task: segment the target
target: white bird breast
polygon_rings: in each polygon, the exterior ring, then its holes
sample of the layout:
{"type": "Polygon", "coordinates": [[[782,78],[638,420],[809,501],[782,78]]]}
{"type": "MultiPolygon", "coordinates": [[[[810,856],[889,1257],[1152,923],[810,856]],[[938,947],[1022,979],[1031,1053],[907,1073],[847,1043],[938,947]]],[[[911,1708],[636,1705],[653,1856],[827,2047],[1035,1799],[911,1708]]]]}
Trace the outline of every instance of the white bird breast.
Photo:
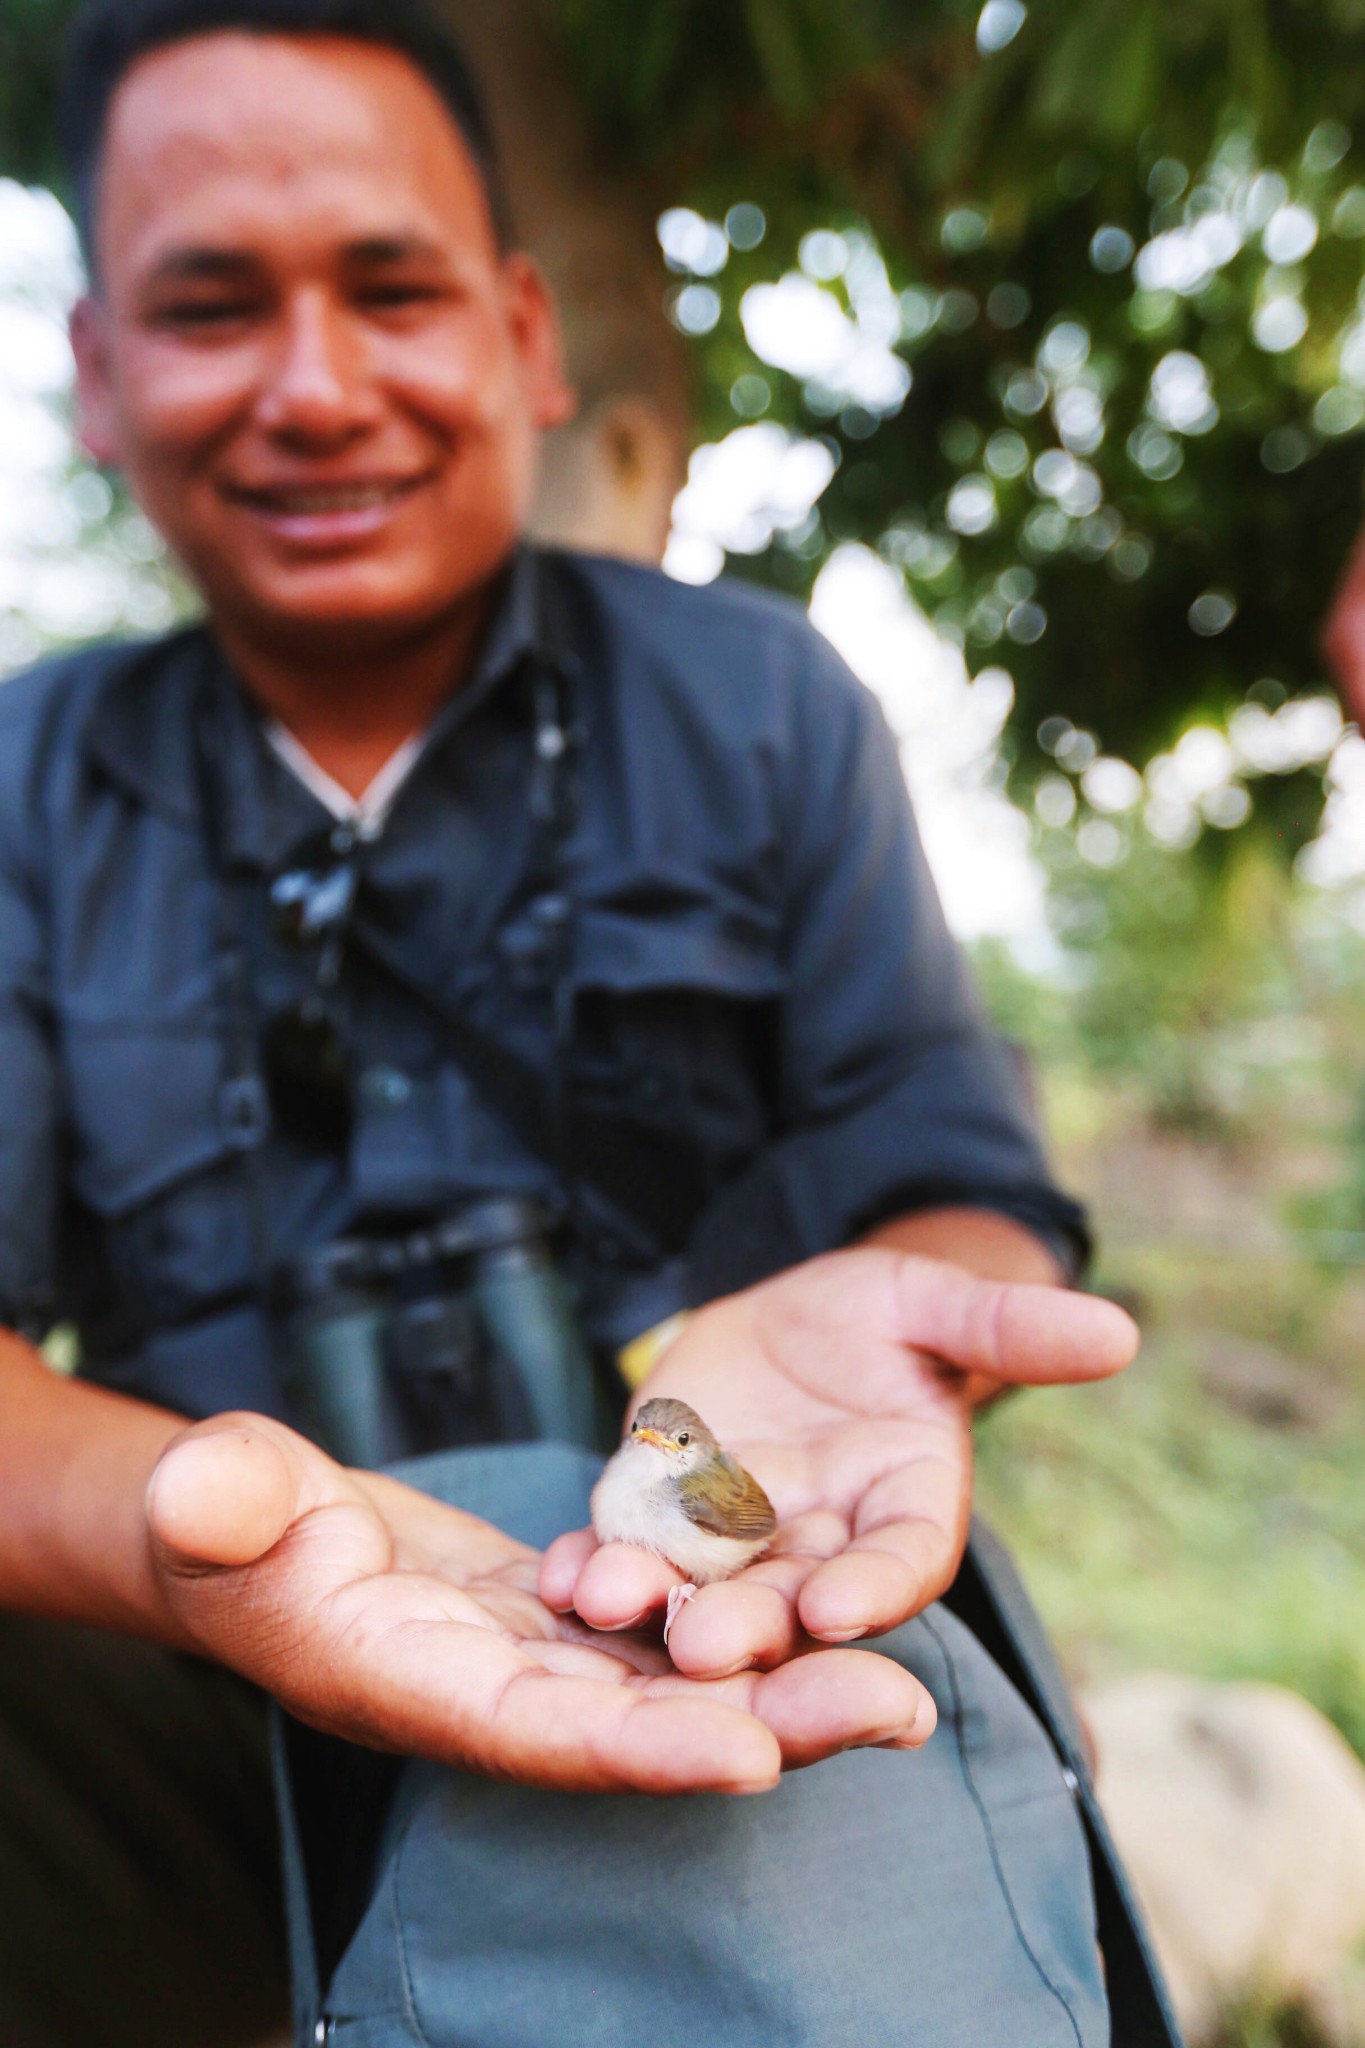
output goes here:
{"type": "Polygon", "coordinates": [[[610,1459],[592,1493],[590,1507],[592,1526],[600,1542],[619,1541],[658,1554],[697,1585],[727,1579],[763,1553],[768,1540],[743,1540],[714,1533],[694,1524],[684,1511],[673,1474],[662,1468],[656,1476],[650,1468],[662,1462],[661,1454],[644,1446],[627,1443],[610,1459]]]}

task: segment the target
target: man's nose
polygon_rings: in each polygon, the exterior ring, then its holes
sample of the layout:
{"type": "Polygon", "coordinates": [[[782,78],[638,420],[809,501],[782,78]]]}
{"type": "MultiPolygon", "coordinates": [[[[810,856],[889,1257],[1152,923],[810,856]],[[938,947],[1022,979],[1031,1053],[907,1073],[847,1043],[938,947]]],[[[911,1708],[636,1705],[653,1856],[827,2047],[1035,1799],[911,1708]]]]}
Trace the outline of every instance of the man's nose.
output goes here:
{"type": "Polygon", "coordinates": [[[258,400],[258,421],[269,431],[316,444],[348,440],[374,422],[376,403],[364,341],[342,308],[335,306],[321,293],[301,294],[286,307],[281,335],[258,400]]]}

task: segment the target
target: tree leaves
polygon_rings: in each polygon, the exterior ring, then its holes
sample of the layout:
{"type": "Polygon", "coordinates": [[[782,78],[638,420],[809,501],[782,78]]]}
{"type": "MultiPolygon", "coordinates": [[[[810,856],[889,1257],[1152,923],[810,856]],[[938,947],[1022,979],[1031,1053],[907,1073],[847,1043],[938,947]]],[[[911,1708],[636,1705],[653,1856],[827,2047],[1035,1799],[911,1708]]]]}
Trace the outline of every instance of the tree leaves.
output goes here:
{"type": "Polygon", "coordinates": [[[5,0],[0,12],[0,172],[28,182],[58,185],[61,179],[52,124],[56,85],[67,24],[74,13],[78,0],[5,0]]]}

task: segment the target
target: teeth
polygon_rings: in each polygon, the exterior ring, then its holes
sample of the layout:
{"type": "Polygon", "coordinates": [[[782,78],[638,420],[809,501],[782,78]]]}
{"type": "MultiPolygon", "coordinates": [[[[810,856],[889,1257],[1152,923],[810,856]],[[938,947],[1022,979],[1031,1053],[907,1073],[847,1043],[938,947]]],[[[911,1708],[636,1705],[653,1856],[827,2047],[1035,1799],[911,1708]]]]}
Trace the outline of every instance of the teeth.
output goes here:
{"type": "Polygon", "coordinates": [[[263,494],[268,505],[290,516],[315,516],[343,512],[368,510],[389,502],[398,492],[398,486],[360,486],[323,488],[263,494]]]}

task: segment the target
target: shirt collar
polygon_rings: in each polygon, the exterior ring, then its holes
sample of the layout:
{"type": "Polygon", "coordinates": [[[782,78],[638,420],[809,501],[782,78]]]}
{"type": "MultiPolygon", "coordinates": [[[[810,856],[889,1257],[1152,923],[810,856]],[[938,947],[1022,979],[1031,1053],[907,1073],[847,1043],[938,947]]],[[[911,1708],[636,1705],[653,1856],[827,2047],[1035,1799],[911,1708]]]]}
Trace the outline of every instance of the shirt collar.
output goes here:
{"type": "MultiPolygon", "coordinates": [[[[317,822],[315,801],[295,783],[284,800],[276,803],[277,784],[294,782],[265,746],[260,716],[232,674],[208,627],[200,624],[150,646],[121,671],[96,708],[87,731],[86,751],[118,784],[151,811],[193,828],[203,822],[205,772],[197,726],[207,704],[224,738],[216,781],[222,858],[270,868],[317,822]]],[[[511,556],[472,675],[441,709],[424,738],[422,758],[459,728],[539,644],[538,556],[524,544],[511,556]]]]}

